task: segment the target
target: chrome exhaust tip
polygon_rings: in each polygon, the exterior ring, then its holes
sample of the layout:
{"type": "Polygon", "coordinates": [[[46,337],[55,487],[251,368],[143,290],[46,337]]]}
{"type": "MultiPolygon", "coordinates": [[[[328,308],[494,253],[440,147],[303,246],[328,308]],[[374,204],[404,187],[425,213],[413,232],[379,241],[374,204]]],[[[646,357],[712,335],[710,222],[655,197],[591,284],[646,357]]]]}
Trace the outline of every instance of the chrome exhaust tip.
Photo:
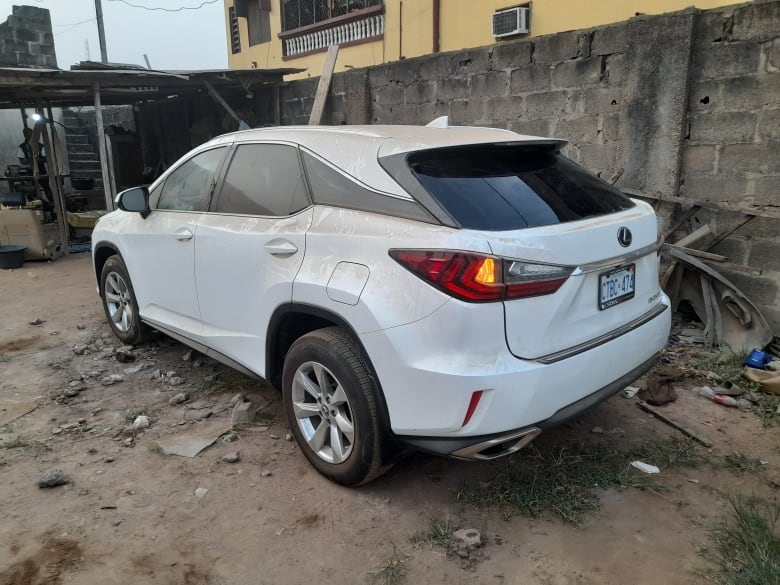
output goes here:
{"type": "Polygon", "coordinates": [[[541,433],[541,429],[532,426],[531,428],[496,436],[488,440],[451,452],[450,456],[461,459],[478,460],[490,460],[505,456],[518,451],[526,446],[541,433]]]}

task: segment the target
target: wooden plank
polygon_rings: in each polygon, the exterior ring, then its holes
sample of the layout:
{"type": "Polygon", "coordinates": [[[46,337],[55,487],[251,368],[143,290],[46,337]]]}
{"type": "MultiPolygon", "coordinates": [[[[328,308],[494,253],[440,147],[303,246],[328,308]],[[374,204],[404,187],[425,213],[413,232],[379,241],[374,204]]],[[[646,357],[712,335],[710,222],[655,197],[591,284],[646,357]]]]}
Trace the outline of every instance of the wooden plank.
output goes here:
{"type": "Polygon", "coordinates": [[[640,400],[637,403],[640,408],[652,414],[661,421],[708,448],[713,446],[713,442],[706,438],[698,434],[683,423],[676,420],[666,413],[662,412],[657,408],[650,405],[645,402],[640,400]]]}
{"type": "Polygon", "coordinates": [[[96,118],[98,145],[98,149],[100,158],[104,193],[106,208],[109,212],[114,210],[114,193],[112,192],[107,159],[106,142],[105,130],[104,128],[101,107],[100,83],[95,83],[94,90],[94,103],[96,118]]]}
{"type": "Polygon", "coordinates": [[[54,153],[45,122],[42,120],[35,125],[41,125],[41,134],[48,159],[49,168],[47,169],[48,179],[50,189],[57,216],[57,223],[60,240],[63,253],[67,255],[69,253],[67,220],[63,194],[59,177],[59,172],[56,166],[56,153],[54,153]]]}
{"type": "Polygon", "coordinates": [[[208,81],[204,80],[203,84],[212,96],[227,112],[239,124],[241,120],[238,115],[222,96],[218,93],[214,86],[208,81]]]}
{"type": "Polygon", "coordinates": [[[678,244],[664,243],[663,246],[664,248],[668,247],[678,249],[692,256],[716,262],[726,262],[728,257],[721,255],[712,253],[686,247],[678,244]]]}
{"type": "Polygon", "coordinates": [[[314,102],[310,116],[309,125],[320,125],[329,91],[333,72],[336,64],[339,49],[339,45],[330,45],[328,49],[322,73],[320,77],[314,102]]]}
{"type": "Polygon", "coordinates": [[[687,197],[671,196],[645,193],[632,189],[622,188],[622,191],[629,196],[671,203],[676,203],[699,206],[703,208],[718,211],[723,211],[773,219],[780,219],[780,212],[760,209],[756,208],[746,208],[742,206],[723,203],[719,203],[707,201],[698,201],[687,197]]]}

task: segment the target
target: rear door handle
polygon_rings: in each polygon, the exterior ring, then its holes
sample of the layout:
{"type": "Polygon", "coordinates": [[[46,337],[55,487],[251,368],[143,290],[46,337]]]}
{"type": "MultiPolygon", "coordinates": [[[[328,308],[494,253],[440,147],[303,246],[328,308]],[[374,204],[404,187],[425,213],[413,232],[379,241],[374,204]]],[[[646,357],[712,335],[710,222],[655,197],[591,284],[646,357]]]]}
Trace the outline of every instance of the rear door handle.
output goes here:
{"type": "Polygon", "coordinates": [[[173,235],[175,239],[181,241],[185,241],[189,240],[193,238],[193,232],[186,228],[180,228],[175,231],[173,235]]]}
{"type": "Polygon", "coordinates": [[[265,250],[270,254],[274,256],[287,256],[295,254],[299,249],[290,241],[282,239],[274,239],[264,245],[265,250]]]}

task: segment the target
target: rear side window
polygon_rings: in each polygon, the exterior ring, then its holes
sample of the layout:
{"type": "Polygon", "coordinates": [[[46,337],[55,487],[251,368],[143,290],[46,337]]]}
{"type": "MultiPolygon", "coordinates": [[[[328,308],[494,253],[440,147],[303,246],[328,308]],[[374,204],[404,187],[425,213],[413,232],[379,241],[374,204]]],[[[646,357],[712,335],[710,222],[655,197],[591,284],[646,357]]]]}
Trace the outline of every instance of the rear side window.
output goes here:
{"type": "Polygon", "coordinates": [[[410,199],[403,199],[380,193],[367,189],[305,151],[302,151],[304,164],[312,192],[313,201],[318,204],[347,208],[426,222],[431,222],[431,216],[414,201],[410,199]]]}
{"type": "Polygon", "coordinates": [[[227,170],[215,211],[220,213],[285,217],[303,209],[309,205],[308,197],[300,166],[298,150],[292,146],[272,144],[247,144],[238,146],[227,170]]]}
{"type": "Polygon", "coordinates": [[[410,156],[408,162],[413,173],[419,182],[463,228],[489,230],[510,230],[549,225],[599,216],[631,208],[635,205],[618,190],[548,147],[513,145],[481,145],[483,146],[421,151],[410,156]]]}

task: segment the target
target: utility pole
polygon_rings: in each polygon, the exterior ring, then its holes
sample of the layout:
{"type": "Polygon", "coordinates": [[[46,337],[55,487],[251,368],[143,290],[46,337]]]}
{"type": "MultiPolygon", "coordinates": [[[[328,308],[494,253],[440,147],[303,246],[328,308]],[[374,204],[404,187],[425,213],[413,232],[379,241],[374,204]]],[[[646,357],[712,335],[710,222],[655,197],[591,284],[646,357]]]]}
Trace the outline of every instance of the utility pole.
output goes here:
{"type": "Polygon", "coordinates": [[[100,49],[101,53],[101,63],[108,63],[106,44],[106,41],[104,27],[101,0],[95,0],[95,7],[99,38],[100,49]]]}

